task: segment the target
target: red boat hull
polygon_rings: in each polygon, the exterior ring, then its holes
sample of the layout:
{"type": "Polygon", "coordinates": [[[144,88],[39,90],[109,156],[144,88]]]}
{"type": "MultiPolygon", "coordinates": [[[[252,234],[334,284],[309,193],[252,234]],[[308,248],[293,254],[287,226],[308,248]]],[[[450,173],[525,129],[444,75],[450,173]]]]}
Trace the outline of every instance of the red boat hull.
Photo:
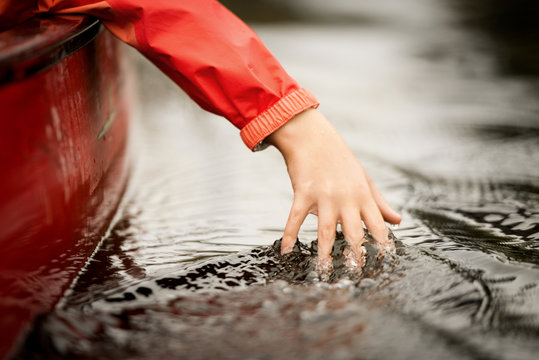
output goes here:
{"type": "Polygon", "coordinates": [[[36,315],[51,310],[71,283],[108,228],[124,191],[128,170],[126,156],[129,111],[129,92],[118,42],[95,21],[86,18],[32,20],[34,24],[25,24],[27,35],[19,29],[13,29],[7,34],[8,46],[0,50],[0,123],[0,335],[0,358],[10,354],[24,335],[36,315]],[[21,46],[24,41],[33,41],[33,45],[21,46]]]}

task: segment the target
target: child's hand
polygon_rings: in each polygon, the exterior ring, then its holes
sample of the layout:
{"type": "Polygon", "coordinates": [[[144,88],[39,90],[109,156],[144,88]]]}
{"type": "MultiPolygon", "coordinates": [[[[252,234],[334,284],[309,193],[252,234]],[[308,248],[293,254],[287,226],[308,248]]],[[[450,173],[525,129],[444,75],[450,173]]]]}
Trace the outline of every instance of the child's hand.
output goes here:
{"type": "Polygon", "coordinates": [[[292,250],[301,226],[308,213],[318,215],[318,236],[319,260],[325,261],[329,260],[334,241],[337,223],[341,224],[344,235],[357,257],[362,256],[361,247],[364,241],[363,221],[375,240],[381,247],[394,246],[387,237],[388,232],[384,220],[396,224],[400,223],[402,217],[389,206],[361,164],[341,137],[325,117],[315,109],[309,109],[297,115],[268,137],[268,141],[279,149],[285,159],[294,192],[294,200],[284,232],[281,251],[284,255],[292,250]]]}

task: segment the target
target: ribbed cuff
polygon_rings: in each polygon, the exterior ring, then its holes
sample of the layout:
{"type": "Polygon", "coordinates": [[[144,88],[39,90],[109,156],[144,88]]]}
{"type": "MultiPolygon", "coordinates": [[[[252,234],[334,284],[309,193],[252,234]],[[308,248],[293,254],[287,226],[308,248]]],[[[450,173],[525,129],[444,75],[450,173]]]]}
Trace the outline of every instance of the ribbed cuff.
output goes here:
{"type": "Polygon", "coordinates": [[[300,88],[290,93],[282,98],[251,121],[241,130],[240,135],[243,141],[253,152],[257,146],[262,140],[282,126],[293,117],[299,113],[309,108],[316,107],[320,104],[313,94],[305,88],[300,88]]]}

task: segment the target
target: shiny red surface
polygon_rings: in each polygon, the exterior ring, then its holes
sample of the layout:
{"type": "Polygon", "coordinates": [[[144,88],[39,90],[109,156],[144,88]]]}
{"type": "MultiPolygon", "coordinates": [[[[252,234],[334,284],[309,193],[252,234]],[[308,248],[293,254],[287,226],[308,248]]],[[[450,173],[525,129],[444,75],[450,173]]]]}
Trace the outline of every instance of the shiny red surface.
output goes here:
{"type": "Polygon", "coordinates": [[[7,356],[25,333],[36,315],[52,309],[73,280],[105,232],[117,207],[125,186],[127,175],[126,148],[129,104],[126,99],[127,86],[123,74],[117,40],[104,30],[88,44],[51,67],[25,79],[0,86],[0,308],[0,358],[7,356]]]}

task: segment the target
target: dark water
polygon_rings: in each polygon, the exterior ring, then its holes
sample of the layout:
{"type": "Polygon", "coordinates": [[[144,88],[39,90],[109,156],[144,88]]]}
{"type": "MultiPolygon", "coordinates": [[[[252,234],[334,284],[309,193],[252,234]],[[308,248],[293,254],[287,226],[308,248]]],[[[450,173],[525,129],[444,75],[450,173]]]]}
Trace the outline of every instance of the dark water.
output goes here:
{"type": "MultiPolygon", "coordinates": [[[[328,20],[256,25],[256,30],[292,75],[318,95],[322,111],[333,121],[387,197],[405,215],[402,225],[393,231],[398,240],[397,253],[379,262],[371,248],[365,268],[352,270],[343,265],[342,240],[337,240],[334,271],[322,274],[313,271],[317,219],[309,217],[300,234],[303,245],[284,258],[275,251],[293,197],[281,158],[273,149],[252,155],[243,147],[234,128],[196,108],[181,92],[147,63],[136,58],[140,73],[140,115],[133,134],[134,169],[130,186],[117,222],[55,311],[40,318],[18,357],[141,358],[228,358],[389,359],[536,359],[539,348],[539,115],[538,78],[533,65],[526,66],[525,48],[532,64],[538,50],[527,39],[535,34],[533,26],[521,30],[526,36],[512,34],[476,15],[486,12],[463,11],[461,2],[411,0],[382,2],[341,1],[328,7],[321,1],[310,1],[308,15],[328,20]]],[[[476,2],[494,10],[496,0],[476,2]]]]}

